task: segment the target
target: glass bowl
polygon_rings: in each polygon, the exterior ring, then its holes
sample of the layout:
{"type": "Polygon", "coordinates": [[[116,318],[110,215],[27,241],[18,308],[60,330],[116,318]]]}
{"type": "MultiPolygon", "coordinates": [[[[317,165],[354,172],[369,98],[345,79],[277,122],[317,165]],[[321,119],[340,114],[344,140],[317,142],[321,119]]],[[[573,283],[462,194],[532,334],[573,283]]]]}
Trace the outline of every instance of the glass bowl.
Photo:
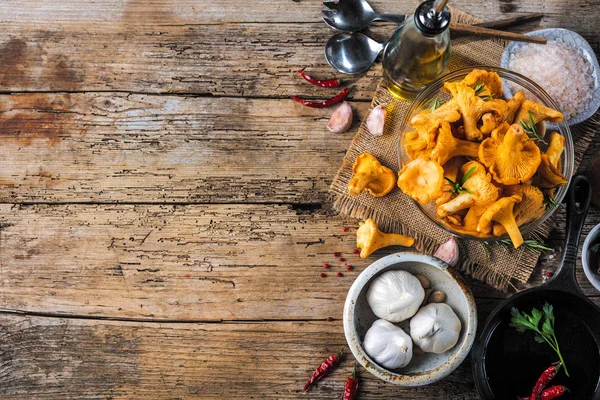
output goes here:
{"type": "MultiPolygon", "coordinates": [[[[538,85],[530,79],[520,74],[502,68],[485,66],[475,66],[454,71],[437,79],[422,91],[413,101],[401,126],[397,145],[400,170],[410,160],[404,146],[404,134],[413,130],[410,121],[415,115],[425,109],[429,109],[434,99],[445,101],[451,98],[450,94],[443,91],[444,82],[459,82],[474,69],[481,69],[498,73],[503,82],[503,87],[509,82],[512,87],[524,93],[526,98],[560,111],[556,102],[538,85]]],[[[564,122],[548,124],[546,138],[550,130],[557,131],[565,138],[565,149],[561,157],[562,172],[569,183],[574,172],[574,146],[569,126],[564,122]]],[[[480,241],[496,241],[509,239],[508,235],[496,237],[492,236],[485,238],[459,233],[446,226],[442,220],[437,217],[434,202],[424,205],[415,202],[419,208],[427,217],[441,228],[453,235],[466,239],[480,241]]],[[[520,227],[521,232],[524,236],[538,227],[551,216],[557,207],[553,207],[546,210],[540,218],[520,227]]],[[[557,188],[553,199],[560,205],[567,192],[568,184],[557,188]]],[[[542,152],[546,151],[547,145],[538,143],[542,152]]]]}

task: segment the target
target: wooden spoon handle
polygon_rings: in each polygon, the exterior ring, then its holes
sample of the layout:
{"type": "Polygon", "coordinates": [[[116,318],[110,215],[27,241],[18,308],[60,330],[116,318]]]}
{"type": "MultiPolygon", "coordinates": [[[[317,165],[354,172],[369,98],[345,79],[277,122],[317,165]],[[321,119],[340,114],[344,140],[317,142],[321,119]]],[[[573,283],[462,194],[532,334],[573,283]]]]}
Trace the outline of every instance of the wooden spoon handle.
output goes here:
{"type": "Polygon", "coordinates": [[[465,24],[450,22],[450,28],[452,32],[464,33],[477,36],[487,37],[510,40],[515,41],[546,44],[547,40],[543,38],[515,33],[486,28],[465,24]]]}
{"type": "Polygon", "coordinates": [[[486,28],[499,29],[516,26],[522,24],[533,21],[541,19],[544,17],[544,13],[533,13],[511,18],[493,21],[488,21],[479,23],[473,25],[486,28]]]}

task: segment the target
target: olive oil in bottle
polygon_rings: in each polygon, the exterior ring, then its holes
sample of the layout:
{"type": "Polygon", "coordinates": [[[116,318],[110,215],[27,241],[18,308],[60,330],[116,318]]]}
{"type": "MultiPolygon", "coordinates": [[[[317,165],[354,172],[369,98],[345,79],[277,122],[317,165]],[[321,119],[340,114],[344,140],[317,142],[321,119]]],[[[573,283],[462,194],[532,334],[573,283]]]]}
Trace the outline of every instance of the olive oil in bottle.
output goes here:
{"type": "Polygon", "coordinates": [[[406,20],[395,32],[385,48],[383,58],[383,72],[387,89],[394,97],[402,99],[411,99],[421,90],[443,72],[448,64],[450,53],[450,36],[448,28],[450,20],[450,14],[446,6],[447,0],[427,0],[419,5],[413,17],[406,20]]]}

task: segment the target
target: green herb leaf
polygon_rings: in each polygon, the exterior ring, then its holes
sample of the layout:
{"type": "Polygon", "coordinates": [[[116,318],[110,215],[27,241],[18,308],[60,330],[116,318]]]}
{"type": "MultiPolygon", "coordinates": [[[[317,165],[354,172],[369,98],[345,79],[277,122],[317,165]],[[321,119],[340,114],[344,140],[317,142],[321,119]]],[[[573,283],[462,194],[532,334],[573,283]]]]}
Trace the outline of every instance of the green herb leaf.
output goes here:
{"type": "Polygon", "coordinates": [[[528,110],[529,122],[525,122],[522,118],[519,122],[523,128],[526,133],[528,134],[529,138],[527,141],[539,141],[545,144],[547,144],[544,139],[540,136],[535,125],[535,122],[531,113],[528,110]]]}
{"type": "Polygon", "coordinates": [[[530,314],[524,313],[515,308],[511,308],[511,319],[510,326],[515,328],[518,332],[522,333],[528,330],[535,332],[534,340],[538,343],[546,342],[557,354],[564,368],[565,374],[569,377],[568,371],[563,359],[555,333],[554,326],[555,318],[553,312],[553,307],[550,303],[545,303],[541,311],[535,307],[530,314]],[[541,328],[539,325],[543,318],[541,328]]]}
{"type": "Polygon", "coordinates": [[[483,82],[479,81],[480,82],[477,82],[473,88],[475,92],[476,95],[478,95],[485,90],[485,85],[483,82]]]}
{"type": "Polygon", "coordinates": [[[534,338],[534,340],[538,343],[544,343],[546,342],[544,338],[543,337],[539,335],[535,335],[534,338]]]}
{"type": "MultiPolygon", "coordinates": [[[[547,247],[543,242],[535,240],[524,240],[522,246],[526,249],[531,251],[538,250],[542,252],[551,252],[555,250],[552,248],[547,247]]],[[[502,240],[499,242],[509,247],[514,248],[514,246],[511,240],[509,239],[505,239],[507,240],[502,240]]]]}
{"type": "Polygon", "coordinates": [[[548,209],[552,209],[558,206],[560,204],[559,203],[555,201],[553,197],[546,191],[543,191],[544,200],[544,204],[547,210],[548,209]]]}
{"type": "Polygon", "coordinates": [[[445,103],[441,101],[436,97],[431,101],[431,105],[429,110],[431,114],[432,113],[443,104],[445,103]]]}
{"type": "Polygon", "coordinates": [[[462,178],[461,183],[461,185],[465,185],[464,184],[469,178],[476,169],[476,166],[474,166],[468,170],[464,175],[462,178]]]}
{"type": "Polygon", "coordinates": [[[594,245],[590,248],[591,251],[595,253],[600,252],[600,243],[598,243],[594,245]]]}

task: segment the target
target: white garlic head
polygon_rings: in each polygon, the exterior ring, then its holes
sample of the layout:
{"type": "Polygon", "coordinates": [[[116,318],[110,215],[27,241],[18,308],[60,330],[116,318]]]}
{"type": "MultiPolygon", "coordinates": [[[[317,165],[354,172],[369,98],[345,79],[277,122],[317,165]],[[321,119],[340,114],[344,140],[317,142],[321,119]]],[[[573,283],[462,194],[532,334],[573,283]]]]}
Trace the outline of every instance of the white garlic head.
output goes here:
{"type": "Polygon", "coordinates": [[[411,361],[413,352],[412,353],[413,346],[411,338],[402,329],[383,319],[375,321],[366,334],[363,343],[363,347],[366,353],[377,363],[381,366],[388,369],[395,369],[404,367],[411,361]]]}
{"type": "Polygon", "coordinates": [[[384,273],[377,277],[371,284],[367,293],[367,301],[376,316],[391,322],[400,322],[411,317],[416,313],[424,299],[425,293],[420,281],[413,275],[405,271],[393,270],[384,273]]]}
{"type": "Polygon", "coordinates": [[[456,345],[461,329],[461,323],[451,307],[444,303],[431,303],[421,308],[410,321],[410,334],[412,339],[419,348],[426,352],[436,353],[440,354],[446,352],[456,345]]]}

